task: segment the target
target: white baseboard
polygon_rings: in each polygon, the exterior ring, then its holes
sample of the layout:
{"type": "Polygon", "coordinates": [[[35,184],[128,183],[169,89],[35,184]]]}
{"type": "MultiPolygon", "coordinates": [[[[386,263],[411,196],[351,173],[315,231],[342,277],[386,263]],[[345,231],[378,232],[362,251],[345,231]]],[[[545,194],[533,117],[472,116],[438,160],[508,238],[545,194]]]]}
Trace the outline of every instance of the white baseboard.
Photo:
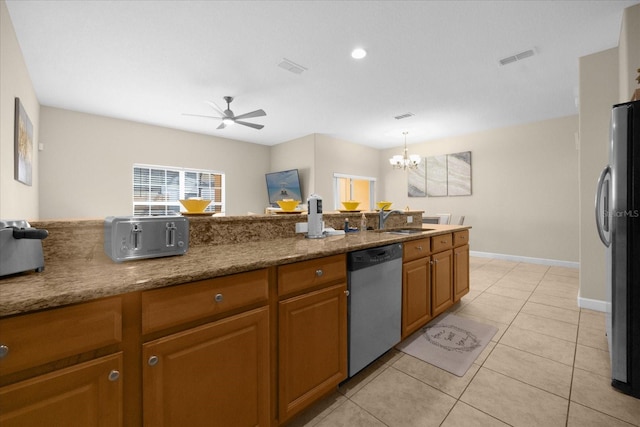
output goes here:
{"type": "Polygon", "coordinates": [[[602,312],[606,312],[606,301],[596,300],[586,298],[578,297],[577,302],[579,307],[596,311],[602,312]]]}
{"type": "MultiPolygon", "coordinates": [[[[559,266],[579,269],[580,265],[579,262],[574,262],[558,260],[527,257],[502,254],[482,252],[470,251],[470,256],[485,258],[499,259],[519,262],[523,262],[553,266],[559,266]]],[[[602,312],[606,312],[606,301],[577,297],[577,305],[581,308],[602,312]]]]}
{"type": "Polygon", "coordinates": [[[579,262],[564,261],[560,260],[537,258],[531,257],[517,256],[504,254],[490,253],[484,252],[470,251],[470,256],[473,256],[485,258],[489,258],[506,260],[520,262],[524,262],[536,264],[574,268],[578,269],[580,266],[579,262]]]}

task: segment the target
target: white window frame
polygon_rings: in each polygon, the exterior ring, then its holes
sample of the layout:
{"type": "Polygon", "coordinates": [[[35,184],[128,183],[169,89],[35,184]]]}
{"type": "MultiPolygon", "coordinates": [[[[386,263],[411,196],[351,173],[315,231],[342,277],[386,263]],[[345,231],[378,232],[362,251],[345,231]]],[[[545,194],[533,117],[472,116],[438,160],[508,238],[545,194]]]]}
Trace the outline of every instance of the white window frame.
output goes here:
{"type": "Polygon", "coordinates": [[[334,173],[333,176],[334,210],[338,210],[343,209],[340,198],[339,178],[344,178],[349,179],[350,187],[350,194],[354,193],[353,192],[353,185],[352,180],[356,179],[369,181],[369,194],[370,206],[367,208],[370,210],[374,210],[375,204],[375,186],[377,178],[373,177],[359,176],[355,175],[338,173],[334,173]]]}
{"type": "Polygon", "coordinates": [[[206,208],[206,212],[225,214],[226,187],[225,182],[225,173],[220,171],[145,164],[141,164],[135,163],[132,168],[132,205],[133,215],[167,215],[176,214],[187,211],[178,200],[187,198],[186,193],[187,188],[185,175],[188,173],[217,175],[220,177],[220,187],[205,186],[201,188],[200,184],[196,184],[196,188],[199,194],[203,190],[211,189],[215,193],[215,189],[219,188],[220,194],[219,201],[213,200],[210,205],[206,208]],[[174,197],[169,195],[170,189],[167,182],[163,184],[156,184],[155,187],[163,187],[164,194],[165,199],[161,200],[153,200],[163,194],[162,192],[158,193],[151,193],[152,181],[148,182],[149,189],[146,199],[141,198],[138,193],[143,190],[140,183],[136,183],[136,169],[144,169],[168,172],[178,174],[178,184],[177,193],[174,197]],[[143,206],[147,208],[141,214],[143,206]]]}

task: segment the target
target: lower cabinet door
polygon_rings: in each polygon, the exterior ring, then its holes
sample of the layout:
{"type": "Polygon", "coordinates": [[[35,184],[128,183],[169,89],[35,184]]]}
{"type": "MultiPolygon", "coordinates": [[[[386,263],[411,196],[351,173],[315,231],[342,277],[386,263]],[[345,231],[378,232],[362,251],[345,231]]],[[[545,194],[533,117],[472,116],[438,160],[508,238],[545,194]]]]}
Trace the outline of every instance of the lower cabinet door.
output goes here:
{"type": "Polygon", "coordinates": [[[284,300],[279,302],[279,422],[282,423],[304,409],[334,388],[347,377],[347,303],[346,284],[337,285],[284,300]]]}
{"type": "Polygon", "coordinates": [[[122,426],[122,352],[89,361],[34,378],[0,388],[0,426],[5,427],[30,426],[65,427],[73,426],[92,427],[101,427],[122,426]]]}
{"type": "Polygon", "coordinates": [[[143,345],[143,424],[148,427],[199,426],[240,427],[269,425],[269,324],[268,307],[264,307],[152,341],[143,345]]]}
{"type": "Polygon", "coordinates": [[[402,307],[402,338],[405,338],[428,322],[431,318],[431,312],[430,269],[430,258],[427,257],[416,260],[403,263],[403,284],[402,307]]]}
{"type": "Polygon", "coordinates": [[[456,302],[469,292],[469,245],[464,245],[454,249],[454,301],[456,302]]]}
{"type": "Polygon", "coordinates": [[[448,250],[432,255],[432,316],[435,317],[450,307],[453,303],[453,250],[448,250]]]}

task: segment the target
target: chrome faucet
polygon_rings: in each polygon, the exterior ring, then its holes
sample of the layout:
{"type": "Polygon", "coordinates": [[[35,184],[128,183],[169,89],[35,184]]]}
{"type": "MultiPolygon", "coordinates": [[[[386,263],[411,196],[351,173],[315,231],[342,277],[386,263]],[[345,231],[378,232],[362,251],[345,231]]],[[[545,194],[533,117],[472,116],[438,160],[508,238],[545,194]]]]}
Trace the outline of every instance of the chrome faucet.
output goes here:
{"type": "Polygon", "coordinates": [[[385,214],[384,210],[380,209],[379,214],[379,229],[384,229],[384,225],[386,220],[391,214],[396,213],[400,214],[403,212],[399,210],[394,210],[386,212],[385,214]]]}

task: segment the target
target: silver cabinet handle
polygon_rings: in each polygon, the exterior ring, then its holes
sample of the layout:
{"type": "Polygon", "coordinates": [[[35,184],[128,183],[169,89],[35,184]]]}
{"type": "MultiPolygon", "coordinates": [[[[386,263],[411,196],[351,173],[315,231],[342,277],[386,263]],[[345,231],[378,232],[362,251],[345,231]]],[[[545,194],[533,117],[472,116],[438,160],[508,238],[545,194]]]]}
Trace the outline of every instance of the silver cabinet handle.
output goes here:
{"type": "Polygon", "coordinates": [[[113,382],[118,380],[120,376],[120,372],[117,370],[111,370],[108,376],[108,380],[113,382]]]}
{"type": "Polygon", "coordinates": [[[420,251],[422,251],[423,247],[422,249],[422,246],[416,246],[416,249],[420,251]]]}
{"type": "Polygon", "coordinates": [[[317,269],[315,273],[317,277],[319,277],[323,276],[324,273],[322,269],[317,269]]]}
{"type": "Polygon", "coordinates": [[[349,290],[345,290],[344,292],[347,297],[350,295],[350,291],[349,290]]]}
{"type": "Polygon", "coordinates": [[[217,294],[216,294],[214,298],[216,302],[222,302],[223,300],[223,295],[219,293],[217,294]]]}
{"type": "Polygon", "coordinates": [[[0,346],[0,359],[6,357],[9,351],[9,347],[3,344],[1,345],[0,346]]]}
{"type": "Polygon", "coordinates": [[[148,361],[148,365],[151,366],[155,366],[159,362],[159,358],[157,356],[153,355],[149,357],[148,361]]]}

